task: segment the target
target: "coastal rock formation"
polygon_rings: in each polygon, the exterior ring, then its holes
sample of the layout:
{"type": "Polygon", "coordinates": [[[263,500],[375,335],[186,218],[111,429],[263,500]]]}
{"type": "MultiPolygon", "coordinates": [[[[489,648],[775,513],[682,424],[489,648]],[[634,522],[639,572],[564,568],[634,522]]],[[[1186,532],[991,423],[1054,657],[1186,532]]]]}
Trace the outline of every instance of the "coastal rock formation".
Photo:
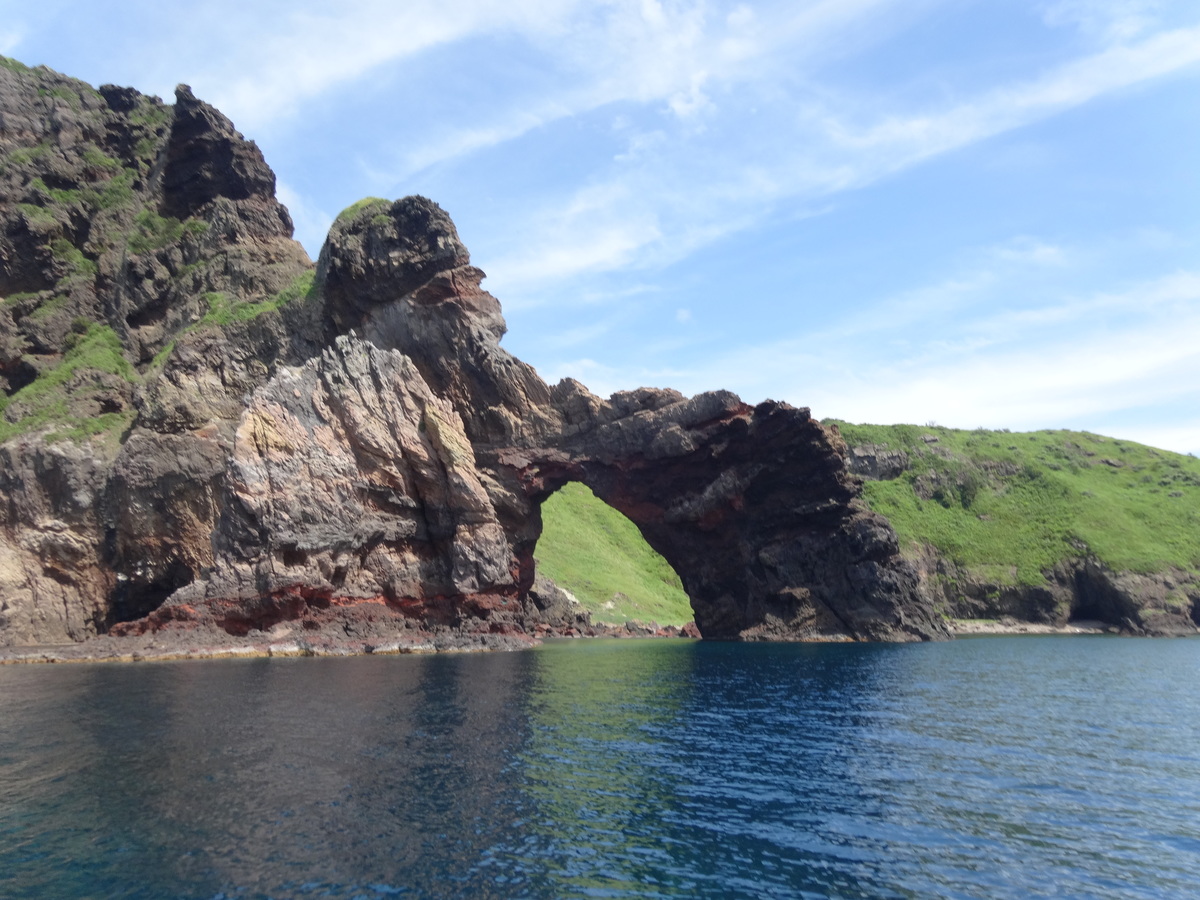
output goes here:
{"type": "Polygon", "coordinates": [[[999,620],[1062,628],[1073,622],[1098,623],[1126,634],[1189,635],[1200,630],[1200,572],[1196,568],[1195,507],[1188,503],[1200,487],[1200,466],[1191,458],[1096,435],[1059,431],[1020,435],[980,430],[965,432],[936,427],[844,425],[847,434],[857,439],[849,454],[851,469],[872,483],[866,496],[880,498],[882,510],[901,508],[894,519],[918,571],[921,592],[938,611],[957,620],[999,620]]]}
{"type": "Polygon", "coordinates": [[[934,548],[926,547],[917,564],[922,591],[936,607],[959,619],[1002,619],[1061,627],[1073,621],[1100,622],[1119,632],[1136,635],[1181,636],[1197,634],[1198,628],[1196,618],[1200,609],[1200,578],[1196,573],[1174,568],[1150,574],[1115,570],[1095,558],[1081,557],[1064,561],[1048,569],[1041,584],[1017,584],[996,580],[939,555],[934,548]]]}
{"type": "Polygon", "coordinates": [[[500,346],[505,321],[445,212],[426,198],[363,201],[337,219],[315,266],[291,237],[291,223],[260,153],[217,111],[180,86],[173,107],[123,88],[101,89],[5,59],[0,74],[0,370],[3,381],[0,566],[0,645],[207,635],[228,639],[340,641],[353,647],[590,632],[588,617],[533,571],[542,502],[567,481],[580,481],[625,515],[679,572],[705,638],[914,640],[946,636],[885,520],[865,509],[838,431],[783,403],[748,405],[725,391],[685,397],[671,390],[644,389],[601,399],[570,379],[551,387],[500,346]]]}

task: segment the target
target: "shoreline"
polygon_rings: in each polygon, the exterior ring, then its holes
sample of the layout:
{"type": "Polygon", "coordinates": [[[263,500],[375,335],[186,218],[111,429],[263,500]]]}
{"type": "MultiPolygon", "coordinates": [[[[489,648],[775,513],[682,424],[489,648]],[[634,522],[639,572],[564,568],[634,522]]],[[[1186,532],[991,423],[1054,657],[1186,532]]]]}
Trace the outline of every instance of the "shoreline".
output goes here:
{"type": "MultiPolygon", "coordinates": [[[[99,636],[76,644],[0,646],[0,665],[98,663],[126,663],[218,659],[321,658],[510,651],[527,649],[540,645],[545,638],[566,640],[652,638],[699,638],[685,629],[650,627],[638,623],[639,627],[594,626],[587,632],[565,633],[539,630],[538,634],[506,633],[416,632],[384,640],[364,641],[317,634],[294,637],[288,630],[276,635],[265,633],[253,640],[223,634],[209,635],[210,640],[198,640],[194,632],[182,639],[182,635],[99,636]]],[[[947,619],[951,639],[1001,636],[1082,635],[1112,635],[1129,634],[1108,623],[1096,620],[1078,620],[1059,625],[1018,621],[1007,617],[999,619],[947,619]]]]}
{"type": "MultiPolygon", "coordinates": [[[[226,635],[211,641],[164,640],[162,635],[131,637],[100,636],[77,644],[0,647],[0,665],[98,663],[126,663],[216,659],[323,658],[361,656],[391,656],[417,654],[511,651],[532,648],[548,637],[571,640],[600,639],[694,637],[680,631],[647,628],[635,630],[602,627],[592,634],[504,634],[476,633],[416,634],[385,641],[346,640],[315,635],[301,639],[264,634],[260,640],[240,640],[226,635]]],[[[1060,625],[1024,622],[1008,619],[951,619],[947,622],[953,639],[992,636],[1121,634],[1119,630],[1104,622],[1083,620],[1060,625]]]]}
{"type": "Polygon", "coordinates": [[[1097,620],[1084,620],[1072,621],[1062,625],[1028,622],[1024,622],[1006,617],[999,619],[948,619],[947,623],[954,638],[984,636],[1040,635],[1097,635],[1104,634],[1115,635],[1123,632],[1108,623],[1097,620]]]}
{"type": "Polygon", "coordinates": [[[534,633],[512,632],[402,631],[368,640],[317,632],[294,633],[299,629],[286,626],[242,638],[219,632],[193,630],[176,632],[164,631],[125,636],[101,635],[78,643],[47,645],[19,645],[0,647],[0,665],[98,663],[129,663],[185,660],[376,656],[446,653],[467,653],[524,650],[540,645],[544,639],[575,640],[601,638],[695,638],[694,628],[630,622],[622,626],[594,622],[587,630],[536,628],[534,633]]]}

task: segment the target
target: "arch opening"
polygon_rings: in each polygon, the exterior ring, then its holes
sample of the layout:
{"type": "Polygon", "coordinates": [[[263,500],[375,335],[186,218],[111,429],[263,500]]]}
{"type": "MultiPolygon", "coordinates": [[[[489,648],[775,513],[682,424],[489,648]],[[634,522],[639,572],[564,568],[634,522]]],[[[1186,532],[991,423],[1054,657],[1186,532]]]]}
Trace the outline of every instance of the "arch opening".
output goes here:
{"type": "Polygon", "coordinates": [[[591,613],[592,621],[616,625],[631,621],[680,627],[694,620],[693,606],[678,573],[664,557],[652,548],[633,521],[595,495],[584,483],[570,480],[541,503],[542,531],[533,551],[536,571],[552,579],[559,587],[571,593],[591,613]]]}

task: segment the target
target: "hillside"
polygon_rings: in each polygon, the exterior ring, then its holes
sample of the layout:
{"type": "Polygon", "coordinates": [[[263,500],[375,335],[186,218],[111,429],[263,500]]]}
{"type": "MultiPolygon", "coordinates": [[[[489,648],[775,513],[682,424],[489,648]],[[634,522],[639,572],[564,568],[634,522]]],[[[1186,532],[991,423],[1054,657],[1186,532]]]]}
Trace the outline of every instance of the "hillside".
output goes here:
{"type": "Polygon", "coordinates": [[[590,611],[593,621],[618,624],[631,620],[678,626],[692,620],[692,610],[677,573],[645,541],[633,523],[595,497],[585,485],[569,482],[542,505],[544,528],[535,553],[539,571],[570,592],[590,611]]]}
{"type": "MultiPolygon", "coordinates": [[[[944,616],[958,618],[999,618],[1058,624],[1074,619],[1099,619],[1129,631],[1187,633],[1200,618],[1200,460],[1124,440],[1062,429],[1025,433],[907,425],[877,426],[826,420],[837,427],[849,445],[851,469],[866,480],[863,497],[872,510],[888,517],[905,554],[918,568],[923,589],[944,616]]],[[[634,525],[577,484],[568,484],[543,504],[544,531],[536,552],[539,570],[576,595],[597,621],[653,620],[672,625],[689,619],[691,611],[674,571],[643,540],[634,525]]]]}
{"type": "Polygon", "coordinates": [[[1168,630],[1200,618],[1200,460],[1124,440],[1065,430],[1016,433],[983,430],[967,431],[939,427],[855,425],[827,419],[838,427],[851,449],[851,469],[868,480],[863,494],[870,507],[890,519],[905,553],[922,567],[927,589],[935,595],[944,613],[957,616],[1008,614],[1037,621],[1090,616],[1120,623],[1125,617],[1146,630],[1168,630]]]}

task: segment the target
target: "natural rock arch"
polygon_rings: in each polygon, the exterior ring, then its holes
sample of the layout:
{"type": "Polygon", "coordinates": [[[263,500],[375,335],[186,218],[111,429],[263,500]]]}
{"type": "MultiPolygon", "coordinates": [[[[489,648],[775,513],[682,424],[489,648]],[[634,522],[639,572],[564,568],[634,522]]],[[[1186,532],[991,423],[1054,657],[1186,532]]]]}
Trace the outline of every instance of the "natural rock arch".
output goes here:
{"type": "Polygon", "coordinates": [[[35,234],[24,219],[46,159],[33,153],[0,187],[0,290],[40,290],[5,307],[0,375],[13,399],[28,383],[18,364],[30,348],[60,363],[80,319],[114,346],[136,379],[78,362],[81,390],[64,398],[78,419],[119,408],[123,425],[104,442],[58,443],[43,428],[1,445],[0,644],[81,639],[170,595],[147,617],[112,628],[127,634],[203,624],[240,634],[291,622],[374,641],[389,628],[518,634],[570,625],[565,612],[542,605],[533,589],[539,503],[566,480],[579,480],[631,520],[681,576],[704,637],[735,639],[915,639],[945,636],[886,522],[863,507],[839,434],[785,403],[747,404],[726,391],[686,397],[673,390],[642,389],[599,398],[571,379],[551,387],[499,346],[506,322],[445,211],[420,196],[355,205],[335,222],[315,267],[291,236],[291,220],[273,196],[274,173],[225,117],[180,87],[174,108],[117,88],[95,92],[53,74],[0,69],[0,112],[21,123],[19,147],[32,151],[46,135],[50,82],[79,93],[85,141],[55,132],[59,176],[96,197],[115,175],[87,163],[98,146],[133,187],[111,226],[142,239],[87,243],[72,223],[92,207],[45,212],[55,222],[35,234]],[[68,306],[37,319],[62,273],[51,247],[64,240],[82,255],[68,306]],[[138,222],[161,222],[161,233],[142,235],[138,222]]]}
{"type": "Polygon", "coordinates": [[[665,631],[684,628],[688,634],[695,632],[693,608],[678,572],[652,548],[635,523],[617,509],[601,500],[584,483],[570,480],[544,500],[537,511],[542,525],[535,551],[537,585],[549,580],[567,592],[568,603],[572,598],[590,611],[593,626],[621,628],[632,622],[634,632],[642,632],[652,624],[665,631]]]}
{"type": "MultiPolygon", "coordinates": [[[[894,532],[857,500],[857,482],[847,474],[838,437],[801,410],[770,402],[751,408],[729,393],[704,394],[689,400],[671,391],[642,391],[604,401],[588,396],[589,405],[599,407],[594,428],[580,429],[537,457],[524,451],[499,453],[499,461],[513,465],[529,499],[538,504],[568,481],[579,481],[635,524],[649,544],[680,575],[702,636],[717,639],[903,638],[935,633],[916,596],[915,576],[900,562],[894,532]],[[631,402],[640,407],[631,413],[622,407],[631,402]]],[[[557,387],[554,394],[580,400],[585,389],[575,383],[557,387]]]]}

